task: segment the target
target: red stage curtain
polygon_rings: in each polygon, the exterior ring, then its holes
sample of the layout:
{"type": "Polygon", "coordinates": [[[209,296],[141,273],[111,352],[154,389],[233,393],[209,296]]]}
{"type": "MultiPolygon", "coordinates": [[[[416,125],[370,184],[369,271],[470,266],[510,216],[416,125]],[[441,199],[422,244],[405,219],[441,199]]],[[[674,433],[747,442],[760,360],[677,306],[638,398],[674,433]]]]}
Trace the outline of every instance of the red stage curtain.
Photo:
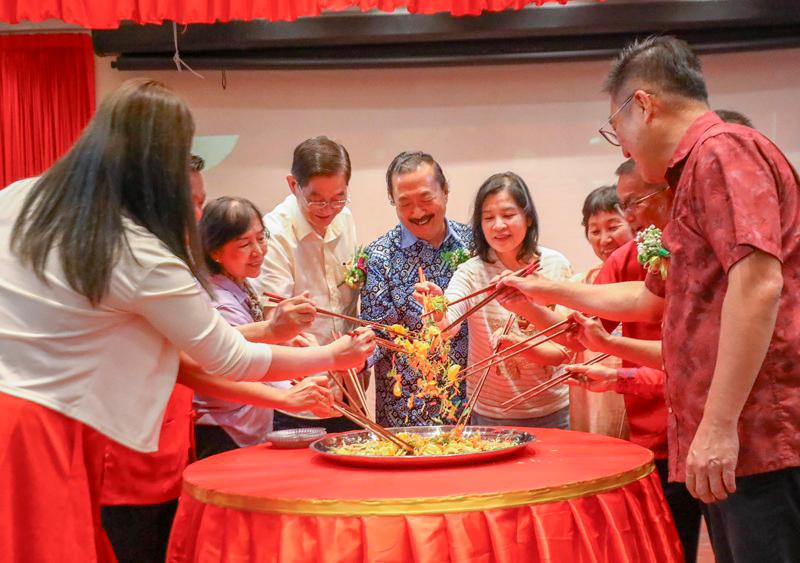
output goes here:
{"type": "Polygon", "coordinates": [[[0,189],[16,180],[40,174],[71,146],[95,110],[95,89],[94,60],[91,39],[88,34],[0,35],[0,189]]]}
{"type": "Polygon", "coordinates": [[[183,24],[225,22],[233,20],[246,20],[293,21],[299,17],[319,15],[323,10],[338,11],[354,7],[364,11],[375,9],[391,11],[399,7],[406,7],[410,13],[429,14],[448,11],[454,15],[477,15],[484,11],[498,11],[511,8],[518,9],[531,4],[539,5],[550,2],[566,4],[568,0],[218,0],[211,2],[200,0],[121,0],[102,2],[95,0],[0,0],[0,21],[17,23],[23,20],[38,21],[52,18],[94,29],[117,28],[123,19],[142,24],[159,24],[168,19],[183,24]]]}

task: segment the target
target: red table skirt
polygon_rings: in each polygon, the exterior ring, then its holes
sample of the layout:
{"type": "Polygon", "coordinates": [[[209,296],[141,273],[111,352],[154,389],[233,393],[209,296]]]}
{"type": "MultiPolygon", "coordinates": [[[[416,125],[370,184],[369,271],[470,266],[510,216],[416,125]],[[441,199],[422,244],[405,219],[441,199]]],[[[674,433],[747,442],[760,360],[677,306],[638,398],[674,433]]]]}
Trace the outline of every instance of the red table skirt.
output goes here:
{"type": "Polygon", "coordinates": [[[517,455],[485,464],[418,469],[356,468],[332,463],[310,450],[278,450],[261,446],[229,452],[193,464],[184,472],[184,486],[171,537],[168,561],[177,562],[383,562],[584,562],[634,563],[682,561],[680,544],[652,462],[652,452],[630,443],[602,436],[548,429],[534,429],[537,439],[517,455]]]}
{"type": "Polygon", "coordinates": [[[170,549],[169,561],[226,562],[383,562],[525,562],[546,561],[571,563],[600,561],[638,563],[682,560],[671,518],[665,508],[657,473],[653,473],[614,491],[562,501],[511,508],[435,515],[377,516],[311,516],[249,512],[208,505],[185,494],[181,499],[170,549]]]}

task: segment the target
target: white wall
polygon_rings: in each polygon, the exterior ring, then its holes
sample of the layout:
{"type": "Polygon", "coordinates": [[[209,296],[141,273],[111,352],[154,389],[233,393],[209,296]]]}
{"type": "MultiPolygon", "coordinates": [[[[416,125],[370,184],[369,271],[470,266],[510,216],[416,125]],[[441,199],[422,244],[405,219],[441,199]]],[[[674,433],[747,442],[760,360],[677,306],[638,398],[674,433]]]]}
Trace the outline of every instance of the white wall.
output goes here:
{"type": "MultiPolygon", "coordinates": [[[[228,159],[206,174],[210,197],[232,193],[250,198],[267,211],[287,193],[284,179],[291,162],[292,149],[300,140],[323,133],[340,140],[350,152],[354,168],[351,186],[361,241],[367,243],[397,222],[385,196],[384,173],[389,162],[400,150],[421,149],[432,153],[441,163],[452,186],[449,216],[466,220],[473,196],[482,181],[493,172],[513,170],[527,179],[540,212],[542,242],[567,254],[579,271],[595,263],[580,226],[580,208],[585,194],[596,186],[614,181],[613,171],[622,158],[619,151],[598,137],[596,131],[608,115],[608,101],[598,92],[610,62],[547,63],[507,66],[327,71],[244,71],[227,73],[227,90],[221,87],[220,72],[206,71],[204,81],[186,72],[120,72],[110,68],[110,59],[97,59],[98,98],[124,80],[144,74],[162,80],[186,98],[194,112],[198,135],[240,134],[238,145],[228,159]]],[[[703,56],[713,107],[739,110],[745,113],[790,156],[796,166],[800,161],[800,49],[703,56]]]]}

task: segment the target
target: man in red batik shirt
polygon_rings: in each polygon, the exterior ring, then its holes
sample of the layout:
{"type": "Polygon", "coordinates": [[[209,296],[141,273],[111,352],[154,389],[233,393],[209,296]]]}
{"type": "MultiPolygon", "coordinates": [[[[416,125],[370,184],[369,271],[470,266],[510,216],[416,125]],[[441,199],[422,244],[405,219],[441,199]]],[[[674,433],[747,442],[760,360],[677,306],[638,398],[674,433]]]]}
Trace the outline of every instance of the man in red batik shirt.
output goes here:
{"type": "MultiPolygon", "coordinates": [[[[617,369],[597,364],[585,368],[573,366],[573,371],[589,376],[592,380],[584,383],[574,379],[567,383],[583,386],[593,391],[615,391],[623,395],[630,429],[630,441],[652,450],[664,493],[675,523],[687,563],[696,561],[701,512],[699,503],[689,493],[684,483],[668,482],[667,413],[664,389],[665,381],[660,354],[661,322],[622,322],[622,336],[610,335],[620,322],[607,320],[599,321],[576,314],[572,318],[581,325],[580,331],[573,335],[585,348],[619,357],[623,360],[623,368],[617,369]]],[[[632,159],[628,159],[615,171],[619,178],[617,188],[622,213],[634,231],[638,232],[651,225],[662,228],[668,223],[674,194],[665,183],[649,184],[642,180],[632,159]]],[[[638,261],[636,240],[632,240],[616,250],[604,263],[593,283],[604,284],[645,280],[647,272],[638,261]]],[[[580,293],[583,284],[563,282],[550,284],[549,302],[572,307],[574,291],[580,293]]],[[[527,301],[499,296],[501,303],[524,317],[535,315],[535,309],[527,301]]],[[[553,313],[546,319],[538,319],[539,324],[551,325],[564,319],[553,313]]],[[[569,346],[575,342],[564,341],[569,346]]]]}
{"type": "MultiPolygon", "coordinates": [[[[758,131],[739,125],[725,124],[708,108],[706,88],[698,59],[684,42],[671,37],[652,37],[627,47],[616,61],[605,85],[611,97],[610,129],[601,130],[606,138],[635,160],[645,182],[667,181],[676,194],[671,217],[662,241],[671,256],[665,280],[653,269],[646,281],[588,287],[576,309],[625,321],[663,319],[663,356],[666,375],[670,469],[672,480],[684,480],[693,495],[703,500],[717,562],[800,562],[800,301],[800,179],[781,151],[758,131]]],[[[548,301],[547,283],[536,279],[511,278],[504,282],[537,303],[548,301]]]]}

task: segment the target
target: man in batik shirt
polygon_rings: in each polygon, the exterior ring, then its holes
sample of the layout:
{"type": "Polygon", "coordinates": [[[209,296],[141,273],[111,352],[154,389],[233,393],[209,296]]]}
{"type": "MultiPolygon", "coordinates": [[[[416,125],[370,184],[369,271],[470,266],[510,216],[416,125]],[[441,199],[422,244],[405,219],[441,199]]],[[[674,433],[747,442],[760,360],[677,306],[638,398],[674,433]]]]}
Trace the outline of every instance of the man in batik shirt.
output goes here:
{"type": "MultiPolygon", "coordinates": [[[[412,330],[420,329],[422,309],[411,297],[419,277],[418,270],[422,268],[427,279],[444,288],[448,285],[456,266],[452,257],[471,249],[474,242],[470,226],[445,218],[449,187],[440,166],[429,154],[403,152],[393,160],[387,171],[387,189],[390,202],[395,208],[400,223],[367,247],[367,280],[361,291],[361,318],[387,324],[401,324],[412,330]]],[[[379,347],[369,362],[375,367],[376,419],[383,426],[416,426],[442,423],[438,406],[417,398],[409,409],[409,402],[420,374],[409,367],[404,357],[398,353],[394,355],[395,366],[401,378],[402,392],[398,398],[393,392],[395,381],[389,374],[393,366],[393,353],[379,347]]],[[[463,367],[467,362],[467,333],[465,322],[460,331],[451,341],[451,359],[463,367]]],[[[466,395],[466,385],[462,384],[461,395],[454,397],[453,404],[460,404],[456,416],[460,414],[466,395]]]]}

